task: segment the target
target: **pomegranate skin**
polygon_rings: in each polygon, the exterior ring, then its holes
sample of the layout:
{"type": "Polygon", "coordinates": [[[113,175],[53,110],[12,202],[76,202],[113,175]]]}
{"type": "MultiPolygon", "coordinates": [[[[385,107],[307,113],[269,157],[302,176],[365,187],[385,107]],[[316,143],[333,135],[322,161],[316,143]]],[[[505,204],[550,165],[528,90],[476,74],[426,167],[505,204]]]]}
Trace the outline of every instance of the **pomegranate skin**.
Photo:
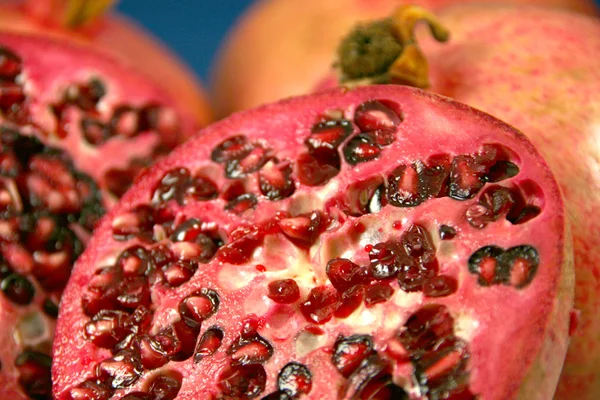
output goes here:
{"type": "MultiPolygon", "coordinates": [[[[214,99],[215,111],[218,117],[223,117],[233,112],[291,96],[309,93],[332,66],[332,58],[342,37],[359,21],[366,21],[387,16],[397,7],[404,4],[422,5],[435,13],[450,5],[464,3],[456,0],[351,0],[310,1],[294,0],[262,0],[252,7],[241,19],[230,33],[214,66],[211,91],[214,99]]],[[[561,7],[591,14],[598,11],[592,0],[525,0],[481,1],[477,3],[519,3],[553,7],[561,7]]]]}
{"type": "MultiPolygon", "coordinates": [[[[3,202],[1,222],[6,229],[11,217],[34,217],[34,221],[42,216],[63,218],[60,226],[77,236],[79,246],[86,244],[95,221],[101,217],[103,210],[110,208],[118,196],[111,188],[110,170],[128,170],[136,158],[143,164],[158,158],[161,152],[178,144],[198,129],[195,119],[184,111],[177,111],[175,103],[163,89],[119,60],[70,40],[17,34],[0,30],[0,51],[2,55],[2,110],[0,114],[2,137],[2,158],[5,164],[11,149],[11,144],[5,141],[5,130],[18,132],[22,139],[29,137],[34,146],[43,147],[36,155],[60,154],[59,159],[72,175],[60,175],[61,169],[48,164],[37,165],[51,170],[38,181],[38,187],[47,182],[52,188],[41,200],[51,204],[65,200],[60,195],[64,189],[68,197],[91,181],[93,202],[89,224],[84,226],[62,212],[55,212],[37,200],[37,205],[19,188],[23,210],[8,209],[3,202]],[[139,130],[123,132],[118,124],[108,128],[121,107],[136,115],[149,115],[156,110],[158,123],[137,120],[134,124],[139,130]],[[101,123],[108,136],[94,144],[86,139],[82,126],[85,118],[101,123]],[[18,59],[19,74],[11,80],[6,77],[12,54],[18,59]],[[18,88],[24,96],[10,105],[5,91],[7,87],[18,88]],[[57,183],[67,180],[66,189],[57,183]]],[[[57,310],[47,310],[46,300],[51,300],[55,309],[72,266],[70,262],[44,273],[41,268],[52,262],[52,255],[60,256],[62,239],[56,239],[56,247],[36,253],[40,246],[7,237],[5,230],[1,248],[0,277],[2,292],[0,296],[0,318],[2,325],[0,336],[0,398],[20,400],[30,399],[17,382],[18,377],[30,374],[29,387],[33,389],[37,377],[44,378],[44,372],[23,364],[20,372],[15,363],[26,348],[42,354],[44,366],[48,368],[48,376],[31,396],[42,399],[50,398],[49,362],[57,310]],[[29,281],[35,292],[31,299],[11,299],[4,294],[10,286],[5,278],[13,271],[17,271],[29,281]],[[35,260],[33,270],[26,269],[35,260]]],[[[6,186],[18,179],[2,169],[2,193],[6,202],[6,186]]],[[[29,148],[25,147],[19,157],[25,157],[29,148]]],[[[134,174],[126,178],[127,183],[134,179],[134,174]]],[[[136,174],[142,166],[136,165],[136,174]]],[[[42,241],[41,234],[36,239],[42,241]]]]}
{"type": "Polygon", "coordinates": [[[66,27],[58,19],[69,0],[5,0],[0,5],[0,29],[17,32],[71,40],[80,45],[92,46],[96,51],[106,52],[111,57],[116,57],[126,62],[164,88],[177,103],[179,107],[194,116],[201,127],[213,121],[212,110],[203,87],[194,73],[167,47],[134,21],[122,15],[110,11],[79,27],[66,27]]]}
{"type": "MultiPolygon", "coordinates": [[[[113,235],[121,217],[150,202],[163,210],[172,209],[178,224],[187,224],[194,218],[217,224],[226,244],[185,283],[172,289],[158,283],[152,288],[155,311],[151,335],[170,322],[187,295],[211,288],[218,292],[220,307],[201,322],[202,331],[219,326],[226,335],[217,353],[204,352],[199,365],[190,359],[162,364],[125,389],[117,388],[115,398],[136,391],[149,391],[150,380],[167,372],[179,377],[178,399],[228,398],[227,393],[221,393],[223,374],[239,331],[259,334],[273,346],[272,353],[247,368],[266,368],[266,384],[249,398],[260,398],[275,392],[279,369],[291,360],[308,365],[313,374],[312,391],[300,398],[315,399],[351,398],[353,393],[339,393],[344,380],[332,364],[331,345],[337,334],[372,333],[379,347],[397,318],[400,326],[409,314],[425,303],[444,303],[459,320],[472,352],[471,389],[486,399],[550,399],[567,349],[569,317],[572,306],[572,258],[560,190],[542,158],[524,136],[494,118],[449,99],[414,89],[390,85],[359,88],[353,90],[341,89],[286,101],[237,114],[210,126],[147,171],[98,226],[84,254],[79,259],[63,298],[54,350],[55,362],[53,366],[54,394],[58,400],[70,399],[69,391],[85,379],[92,379],[97,363],[110,356],[110,350],[92,345],[83,332],[90,319],[84,313],[82,295],[98,269],[111,264],[123,249],[141,241],[133,237],[124,242],[113,235]],[[344,183],[349,185],[418,154],[422,157],[446,150],[456,155],[490,141],[498,142],[515,152],[522,174],[515,182],[539,182],[543,192],[543,211],[526,226],[501,222],[482,231],[468,226],[464,219],[457,231],[475,240],[492,240],[504,248],[526,240],[539,249],[543,262],[532,285],[520,292],[508,287],[483,287],[464,270],[459,271],[460,288],[454,297],[424,300],[412,301],[398,290],[396,303],[375,304],[361,324],[361,314],[348,321],[342,318],[319,324],[308,324],[305,318],[321,318],[302,311],[284,312],[290,308],[266,299],[267,280],[293,276],[301,287],[302,299],[318,284],[329,284],[325,261],[347,250],[365,263],[367,244],[351,237],[374,234],[380,241],[405,231],[415,221],[459,220],[464,204],[448,198],[437,199],[413,209],[384,206],[375,223],[376,211],[361,221],[343,217],[326,229],[310,251],[276,233],[266,237],[260,251],[235,252],[228,245],[233,238],[251,238],[235,228],[256,226],[275,218],[277,210],[303,213],[329,204],[329,196],[346,193],[344,183]],[[295,194],[274,202],[261,195],[254,211],[247,209],[236,216],[223,198],[200,201],[172,198],[170,204],[156,201],[172,191],[165,184],[185,167],[191,173],[208,172],[218,188],[230,182],[216,164],[248,152],[237,135],[247,135],[250,141],[265,139],[279,158],[298,157],[316,119],[326,111],[355,114],[375,99],[400,105],[403,117],[403,132],[378,159],[351,166],[345,163],[330,185],[311,188],[297,183],[295,194]],[[303,326],[317,338],[316,347],[302,352],[294,341],[303,326]],[[464,306],[488,312],[477,313],[471,321],[464,306]],[[276,328],[271,311],[283,310],[276,328]],[[470,327],[488,334],[473,334],[470,327]],[[255,316],[245,323],[245,314],[255,316]]],[[[247,180],[255,192],[258,178],[250,175],[247,180]]],[[[473,245],[467,240],[455,242],[456,248],[473,245]]],[[[186,236],[176,225],[172,237],[186,236]]],[[[164,233],[154,239],[168,245],[164,233]]],[[[439,270],[453,256],[447,252],[439,270]]],[[[415,246],[426,251],[432,243],[415,246]]],[[[334,289],[325,285],[328,295],[334,289]]]]}

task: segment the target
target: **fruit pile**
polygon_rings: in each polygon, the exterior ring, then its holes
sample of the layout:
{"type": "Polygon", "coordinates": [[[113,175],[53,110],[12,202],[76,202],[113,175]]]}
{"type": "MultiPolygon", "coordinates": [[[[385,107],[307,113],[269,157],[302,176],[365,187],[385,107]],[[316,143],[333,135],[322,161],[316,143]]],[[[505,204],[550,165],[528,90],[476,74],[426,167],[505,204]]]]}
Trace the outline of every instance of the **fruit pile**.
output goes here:
{"type": "Polygon", "coordinates": [[[220,121],[210,125],[211,111],[203,91],[187,68],[143,31],[107,11],[112,1],[16,0],[0,5],[0,324],[0,399],[80,400],[301,400],[305,399],[414,400],[596,399],[600,397],[600,314],[600,225],[593,216],[600,213],[599,138],[600,104],[600,22],[591,1],[514,0],[492,5],[485,1],[419,0],[408,6],[399,0],[259,1],[232,32],[215,67],[214,102],[220,121]]]}

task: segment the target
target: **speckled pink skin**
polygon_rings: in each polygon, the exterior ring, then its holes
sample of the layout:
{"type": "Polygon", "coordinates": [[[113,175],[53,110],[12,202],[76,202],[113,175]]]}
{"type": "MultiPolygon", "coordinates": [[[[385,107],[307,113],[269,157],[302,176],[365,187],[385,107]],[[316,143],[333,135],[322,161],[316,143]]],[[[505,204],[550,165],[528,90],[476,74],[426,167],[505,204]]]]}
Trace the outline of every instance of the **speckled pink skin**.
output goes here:
{"type": "MultiPolygon", "coordinates": [[[[409,4],[424,6],[433,11],[440,12],[443,8],[453,4],[466,4],[467,0],[297,0],[263,0],[256,3],[235,27],[222,49],[213,71],[212,90],[217,116],[224,117],[230,113],[287,97],[311,92],[314,86],[330,69],[334,61],[333,56],[341,39],[357,22],[386,17],[398,6],[409,4]]],[[[591,14],[599,12],[591,0],[477,0],[475,3],[531,4],[541,6],[560,7],[591,14]]]]}
{"type": "MultiPolygon", "coordinates": [[[[464,5],[441,11],[438,16],[451,33],[450,42],[443,44],[435,43],[424,29],[419,33],[419,41],[430,64],[432,90],[483,110],[508,122],[522,130],[545,156],[557,177],[565,196],[573,228],[577,274],[576,306],[582,311],[581,323],[572,341],[556,399],[570,399],[576,392],[579,399],[594,400],[600,398],[600,343],[597,336],[600,331],[600,266],[599,225],[594,217],[600,210],[599,144],[600,140],[600,60],[595,56],[600,50],[600,24],[598,20],[565,12],[515,7],[464,5]]],[[[308,59],[296,63],[296,69],[307,71],[302,80],[292,73],[293,78],[274,89],[258,77],[261,84],[280,95],[287,91],[308,89],[310,79],[321,76],[311,84],[321,88],[335,85],[335,76],[323,74],[325,62],[308,59]]],[[[273,72],[277,65],[264,65],[263,69],[270,72],[275,86],[280,83],[280,75],[273,72]]],[[[257,64],[247,60],[253,69],[257,64]]],[[[322,54],[320,45],[316,54],[322,54]]]]}
{"type": "MultiPolygon", "coordinates": [[[[0,32],[0,46],[7,47],[23,59],[23,79],[27,96],[31,98],[32,123],[45,131],[49,136],[37,134],[40,140],[51,146],[63,149],[71,156],[77,168],[94,178],[100,185],[104,186],[104,174],[110,167],[126,167],[132,158],[150,155],[154,144],[159,140],[158,134],[153,132],[131,139],[119,138],[108,141],[105,145],[93,147],[82,139],[79,122],[80,114],[76,112],[68,114],[72,119],[67,127],[68,136],[62,140],[56,136],[56,122],[50,111],[50,105],[60,100],[67,85],[76,82],[84,83],[92,76],[101,77],[106,83],[108,94],[100,104],[100,114],[104,120],[111,114],[114,105],[127,102],[133,105],[141,105],[151,102],[168,105],[169,95],[129,68],[103,55],[67,42],[0,32]]],[[[47,348],[50,353],[55,322],[41,313],[40,309],[45,297],[39,294],[29,306],[16,306],[0,294],[0,319],[3,325],[0,331],[1,367],[0,374],[0,397],[4,399],[27,399],[16,384],[14,360],[23,345],[13,333],[16,324],[26,315],[38,311],[45,322],[45,333],[39,337],[41,343],[48,340],[47,348]]],[[[178,143],[195,131],[195,122],[185,114],[179,114],[182,119],[182,137],[165,139],[178,143]]],[[[104,202],[108,208],[116,199],[107,192],[103,192],[104,202]]],[[[23,128],[23,133],[32,133],[31,126],[23,128]]],[[[36,293],[41,293],[41,288],[36,284],[36,293]]],[[[2,124],[7,122],[0,118],[2,124]]]]}
{"type": "MultiPolygon", "coordinates": [[[[220,199],[179,206],[173,202],[168,205],[185,217],[217,222],[225,236],[242,223],[253,225],[271,218],[278,209],[300,213],[320,209],[349,183],[437,153],[463,154],[477,152],[483,143],[501,143],[516,152],[521,172],[510,181],[517,184],[530,179],[538,183],[543,190],[543,211],[537,218],[518,226],[503,219],[480,231],[466,224],[463,212],[474,200],[460,202],[446,198],[431,200],[415,208],[384,207],[380,213],[337,219],[307,254],[278,234],[273,234],[246,264],[235,266],[215,259],[200,268],[191,280],[174,290],[154,288],[157,310],[152,325],[157,329],[168,322],[169,314],[188,293],[203,287],[214,287],[222,297],[219,311],[203,324],[203,330],[216,324],[224,328],[225,338],[220,350],[198,368],[192,360],[164,365],[158,372],[175,368],[185,376],[177,399],[207,399],[216,393],[216,378],[226,364],[225,353],[249,312],[265,319],[259,333],[276,347],[272,358],[267,361],[267,389],[260,397],[274,391],[277,373],[290,359],[305,363],[313,373],[313,390],[303,399],[335,399],[343,379],[332,366],[330,349],[338,333],[375,333],[378,350],[383,348],[411,313],[426,303],[447,304],[472,352],[470,364],[472,390],[486,400],[527,399],[547,400],[552,396],[567,347],[573,280],[569,240],[559,187],[542,158],[522,134],[490,116],[453,101],[415,89],[391,85],[359,88],[352,90],[336,89],[322,94],[290,100],[235,115],[209,127],[149,170],[112,210],[96,230],[85,253],[80,258],[64,294],[54,350],[54,394],[58,400],[68,399],[67,390],[91,375],[94,365],[111,354],[94,346],[83,335],[83,325],[90,319],[82,314],[81,294],[95,270],[109,264],[122,250],[136,241],[116,242],[112,237],[113,220],[137,205],[148,204],[158,181],[171,169],[184,166],[191,171],[209,171],[219,188],[226,182],[222,169],[210,160],[211,149],[230,135],[242,133],[251,139],[266,138],[280,159],[296,157],[317,116],[327,110],[343,110],[348,117],[361,102],[374,99],[391,100],[400,106],[405,118],[398,130],[396,141],[382,152],[380,159],[350,167],[345,162],[339,175],[324,186],[310,188],[299,184],[291,197],[274,203],[261,199],[256,210],[240,215],[223,212],[224,201],[220,199]],[[348,319],[334,319],[321,327],[325,332],[314,346],[300,351],[303,341],[295,335],[309,325],[294,306],[278,306],[266,297],[266,282],[293,276],[300,286],[303,299],[314,285],[328,283],[325,267],[328,260],[343,254],[362,265],[369,260],[363,246],[397,236],[414,222],[426,223],[434,237],[437,223],[455,225],[460,233],[454,241],[441,243],[435,239],[442,271],[459,279],[459,292],[446,298],[426,299],[419,293],[407,294],[397,288],[395,297],[368,310],[361,308],[348,319]],[[538,248],[542,262],[533,283],[520,291],[508,286],[481,287],[467,269],[467,260],[475,249],[492,243],[505,247],[526,243],[538,248]],[[364,233],[355,233],[357,223],[366,226],[364,233]],[[391,227],[395,221],[402,221],[402,230],[391,227]],[[255,265],[262,264],[268,269],[261,273],[255,265]]],[[[407,385],[406,369],[399,365],[393,374],[398,384],[407,385]]],[[[128,391],[147,387],[144,376],[128,391]]],[[[251,188],[257,187],[255,174],[248,181],[251,188]]]]}

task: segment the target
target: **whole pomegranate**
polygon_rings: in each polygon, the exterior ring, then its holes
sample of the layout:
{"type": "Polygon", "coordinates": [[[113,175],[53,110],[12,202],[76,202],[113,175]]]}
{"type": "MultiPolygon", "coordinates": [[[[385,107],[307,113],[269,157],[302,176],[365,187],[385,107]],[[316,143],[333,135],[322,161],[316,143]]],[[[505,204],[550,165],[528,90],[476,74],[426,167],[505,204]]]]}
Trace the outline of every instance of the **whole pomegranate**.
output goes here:
{"type": "MultiPolygon", "coordinates": [[[[388,76],[379,70],[376,80],[395,78],[414,84],[431,82],[430,90],[449,96],[495,115],[522,129],[544,155],[555,173],[565,195],[573,230],[577,271],[576,306],[583,312],[579,332],[572,341],[556,399],[570,399],[576,392],[579,399],[600,399],[600,351],[597,344],[597,333],[600,329],[600,317],[597,312],[600,307],[599,233],[600,225],[590,216],[600,212],[600,178],[598,174],[600,110],[600,60],[595,56],[600,50],[600,21],[585,16],[536,8],[466,5],[449,8],[439,14],[439,21],[423,10],[395,13],[400,19],[404,40],[411,40],[410,29],[418,18],[426,18],[438,34],[450,31],[449,43],[439,44],[430,39],[429,34],[417,35],[422,51],[413,45],[398,59],[391,58],[383,68],[384,72],[395,63],[388,76]]],[[[337,84],[340,73],[325,75],[311,81],[302,81],[301,90],[337,84]]],[[[360,39],[364,28],[357,28],[344,43],[352,50],[352,37],[360,39]]],[[[359,71],[371,62],[354,56],[359,71]]],[[[369,48],[358,46],[359,50],[346,54],[371,54],[369,48]]],[[[255,66],[254,60],[247,60],[249,65],[269,71],[270,65],[255,66]]],[[[293,78],[285,90],[301,81],[293,78]]],[[[306,65],[298,63],[295,68],[309,70],[306,65]]],[[[392,39],[392,50],[398,43],[392,39]]]]}
{"type": "Polygon", "coordinates": [[[74,270],[63,297],[54,349],[53,381],[55,399],[380,399],[551,399],[568,345],[573,280],[569,240],[560,190],[545,162],[525,136],[495,118],[449,99],[409,87],[386,85],[334,90],[239,113],[208,128],[147,171],[99,225],[74,270]]]}
{"type": "MultiPolygon", "coordinates": [[[[422,6],[436,12],[452,4],[463,4],[471,1],[457,0],[316,0],[262,0],[257,2],[233,29],[223,47],[213,70],[214,77],[212,91],[217,116],[222,117],[234,112],[290,96],[310,92],[314,86],[330,69],[334,60],[332,56],[336,51],[342,38],[360,21],[367,21],[388,16],[399,6],[409,4],[422,6]]],[[[592,0],[478,0],[477,3],[523,3],[567,8],[592,14],[598,11],[592,0]]]]}
{"type": "Polygon", "coordinates": [[[180,109],[186,110],[195,117],[202,126],[210,122],[212,114],[203,90],[195,75],[168,49],[141,27],[121,15],[107,12],[114,0],[83,1],[79,0],[0,0],[0,29],[67,39],[75,41],[79,44],[92,46],[98,51],[105,51],[113,57],[117,57],[131,64],[139,71],[145,74],[159,84],[175,99],[180,109]]]}
{"type": "Polygon", "coordinates": [[[69,277],[73,263],[85,246],[93,228],[106,209],[123,193],[142,169],[195,131],[195,121],[185,112],[178,112],[175,104],[163,90],[118,61],[68,41],[0,32],[0,327],[0,399],[51,399],[50,361],[52,341],[60,294],[69,277]]]}

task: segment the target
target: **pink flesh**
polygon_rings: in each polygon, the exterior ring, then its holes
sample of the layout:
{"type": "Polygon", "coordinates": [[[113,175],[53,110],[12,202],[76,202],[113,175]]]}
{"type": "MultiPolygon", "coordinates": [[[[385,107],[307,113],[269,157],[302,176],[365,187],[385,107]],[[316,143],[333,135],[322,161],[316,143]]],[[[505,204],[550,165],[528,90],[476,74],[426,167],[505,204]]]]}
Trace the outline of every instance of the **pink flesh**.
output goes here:
{"type": "MultiPolygon", "coordinates": [[[[350,117],[355,107],[368,100],[383,99],[396,102],[403,111],[404,121],[399,127],[396,141],[383,150],[379,159],[351,167],[343,162],[341,173],[324,186],[313,188],[298,185],[292,197],[276,202],[261,200],[254,212],[237,215],[223,211],[224,201],[219,199],[180,206],[169,203],[181,216],[216,222],[225,236],[242,224],[259,224],[271,218],[277,211],[288,210],[295,214],[323,208],[324,201],[344,191],[344,185],[435,154],[474,154],[485,143],[501,143],[519,155],[514,160],[521,172],[510,181],[516,184],[532,179],[542,187],[544,205],[540,215],[525,224],[513,225],[502,218],[482,230],[471,228],[464,220],[465,209],[476,199],[460,202],[447,198],[429,200],[415,208],[396,208],[389,205],[377,214],[342,218],[320,237],[308,254],[279,234],[268,236],[261,251],[255,252],[247,264],[235,265],[219,262],[217,257],[199,269],[190,282],[172,290],[156,288],[154,326],[165,326],[185,295],[204,287],[216,288],[221,298],[220,310],[203,325],[203,330],[215,324],[225,328],[223,347],[198,369],[191,359],[177,364],[171,362],[162,369],[175,368],[184,375],[179,399],[204,399],[215,393],[215,381],[225,364],[225,351],[239,333],[242,322],[248,313],[255,313],[264,323],[258,332],[275,346],[274,356],[266,363],[267,385],[261,396],[274,391],[277,373],[288,362],[294,360],[305,364],[313,373],[313,391],[306,399],[334,398],[342,379],[331,362],[331,347],[338,334],[373,333],[377,348],[381,350],[389,338],[398,333],[408,316],[427,303],[446,304],[455,320],[454,330],[468,341],[470,350],[471,390],[486,399],[514,398],[541,351],[546,336],[557,334],[553,357],[560,359],[567,349],[562,339],[569,326],[550,326],[557,307],[556,298],[562,295],[559,282],[566,272],[565,245],[565,218],[559,189],[545,163],[529,142],[518,132],[489,116],[443,98],[412,89],[394,86],[376,86],[349,90],[340,89],[309,97],[291,100],[233,116],[208,128],[146,173],[102,222],[79,261],[64,295],[54,350],[54,392],[58,399],[66,399],[68,389],[91,375],[93,365],[111,355],[108,351],[95,347],[83,337],[83,326],[89,319],[82,312],[80,297],[94,271],[103,266],[112,264],[116,256],[134,242],[116,243],[112,237],[112,220],[139,204],[148,204],[155,186],[167,171],[183,165],[193,172],[202,170],[221,187],[226,181],[219,166],[209,160],[212,148],[229,136],[243,132],[249,139],[266,138],[280,160],[288,157],[295,159],[319,113],[340,109],[350,117]],[[443,224],[458,227],[454,241],[435,242],[441,273],[455,277],[459,282],[458,293],[446,297],[425,300],[420,293],[406,294],[393,283],[395,297],[366,310],[362,307],[349,318],[336,320],[320,326],[325,333],[318,337],[318,346],[299,353],[295,335],[308,326],[304,317],[289,306],[278,306],[267,297],[267,283],[273,280],[293,277],[299,283],[302,300],[316,284],[326,284],[325,264],[333,257],[348,257],[361,266],[369,261],[364,246],[399,237],[411,224],[436,221],[427,228],[436,239],[438,226],[443,224]],[[467,260],[475,250],[493,244],[506,248],[527,243],[537,248],[541,262],[536,277],[529,286],[521,290],[506,286],[481,287],[467,268],[467,260]],[[357,227],[362,224],[366,229],[362,234],[357,227]]],[[[398,384],[406,383],[408,377],[399,365],[395,377],[398,384]]],[[[255,174],[248,179],[254,193],[259,193],[255,174]]],[[[126,391],[143,389],[145,377],[126,391]]],[[[304,340],[313,334],[303,332],[304,340]]]]}
{"type": "MultiPolygon", "coordinates": [[[[79,126],[80,115],[75,111],[68,114],[74,118],[67,129],[68,135],[64,140],[56,136],[56,120],[49,110],[50,105],[59,102],[67,85],[86,82],[93,76],[100,78],[105,83],[107,93],[97,108],[102,119],[109,118],[115,105],[127,103],[136,106],[152,103],[164,104],[170,100],[165,93],[132,70],[109,58],[69,43],[31,36],[24,36],[1,32],[0,37],[0,46],[8,48],[21,57],[23,65],[22,79],[25,84],[25,92],[28,96],[33,124],[50,135],[46,137],[30,125],[21,128],[23,134],[35,134],[46,145],[64,150],[72,159],[77,169],[94,178],[99,186],[104,186],[104,173],[110,168],[125,168],[134,157],[149,157],[155,144],[160,143],[161,137],[157,132],[151,131],[133,138],[114,138],[99,146],[92,146],[83,140],[79,126]]],[[[55,321],[42,313],[40,308],[46,296],[38,284],[32,281],[35,287],[36,295],[32,303],[26,306],[16,306],[0,294],[0,318],[3,327],[0,336],[0,344],[3,356],[0,374],[0,392],[5,398],[16,399],[26,398],[16,384],[15,379],[17,372],[14,365],[15,358],[25,345],[43,344],[50,354],[55,321]],[[14,327],[27,315],[35,315],[42,320],[36,326],[42,330],[33,341],[24,341],[13,333],[14,327]]],[[[184,116],[181,121],[181,130],[188,135],[194,130],[194,122],[184,116]]],[[[103,202],[107,207],[115,203],[115,197],[107,191],[102,191],[103,202]]],[[[56,304],[60,299],[60,289],[50,294],[56,304]]],[[[82,229],[80,239],[85,243],[89,234],[82,229]]],[[[172,145],[182,138],[163,138],[172,145]]],[[[0,116],[0,124],[15,127],[0,116]]],[[[15,255],[4,246],[2,253],[15,255]]]]}

